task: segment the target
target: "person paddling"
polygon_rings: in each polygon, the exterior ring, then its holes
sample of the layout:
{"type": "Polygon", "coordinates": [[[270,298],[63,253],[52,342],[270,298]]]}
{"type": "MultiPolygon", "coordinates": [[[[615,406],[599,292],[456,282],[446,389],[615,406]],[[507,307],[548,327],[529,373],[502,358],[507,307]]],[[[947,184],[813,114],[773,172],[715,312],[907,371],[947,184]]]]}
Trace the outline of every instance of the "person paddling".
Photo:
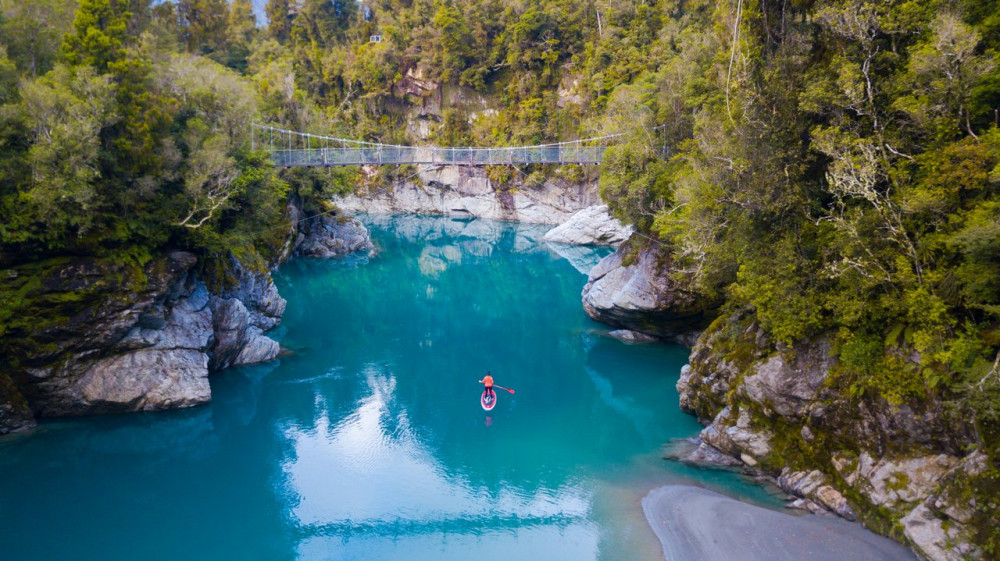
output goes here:
{"type": "Polygon", "coordinates": [[[495,393],[493,389],[494,382],[489,370],[486,375],[483,379],[479,380],[479,383],[483,383],[485,386],[485,391],[488,395],[489,399],[495,399],[495,393]]]}

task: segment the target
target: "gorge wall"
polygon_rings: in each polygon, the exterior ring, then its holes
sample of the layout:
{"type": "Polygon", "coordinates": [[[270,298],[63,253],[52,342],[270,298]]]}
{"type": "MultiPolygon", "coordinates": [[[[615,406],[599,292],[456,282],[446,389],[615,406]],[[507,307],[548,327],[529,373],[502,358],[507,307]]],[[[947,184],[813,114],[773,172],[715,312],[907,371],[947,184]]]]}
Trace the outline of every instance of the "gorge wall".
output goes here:
{"type": "Polygon", "coordinates": [[[868,527],[907,543],[922,557],[936,561],[988,558],[977,545],[991,526],[998,507],[990,498],[994,469],[981,449],[974,427],[939,400],[892,404],[882,398],[854,394],[839,364],[834,334],[826,333],[788,346],[774,342],[750,310],[720,312],[715,303],[703,303],[680,287],[668,263],[654,248],[624,245],[594,268],[582,296],[584,308],[594,319],[693,347],[677,385],[682,409],[696,416],[706,426],[695,442],[676,447],[670,456],[696,465],[723,466],[770,478],[794,498],[792,506],[863,522],[868,527]]]}
{"type": "Polygon", "coordinates": [[[279,352],[279,344],[262,333],[278,324],[285,306],[267,271],[252,271],[233,261],[226,287],[211,292],[196,268],[199,259],[191,253],[175,251],[152,259],[143,267],[94,258],[84,258],[52,264],[30,278],[33,285],[24,287],[23,294],[33,302],[30,314],[10,323],[5,334],[4,389],[0,432],[32,427],[35,417],[60,416],[179,408],[210,400],[209,371],[273,359],[279,352]]]}
{"type": "Polygon", "coordinates": [[[484,167],[420,165],[413,176],[392,182],[382,189],[334,198],[332,202],[345,211],[381,214],[403,214],[410,213],[507,220],[546,224],[560,224],[568,220],[574,213],[589,207],[602,205],[595,181],[562,179],[558,177],[550,177],[536,185],[526,185],[522,178],[515,178],[503,183],[491,179],[484,167]]]}
{"type": "MultiPolygon", "coordinates": [[[[193,406],[211,400],[208,374],[222,369],[272,360],[281,352],[278,342],[264,334],[278,325],[287,305],[275,286],[268,268],[253,269],[230,257],[220,270],[208,275],[196,254],[175,250],[153,258],[141,266],[131,260],[89,257],[67,258],[4,269],[2,280],[22,300],[9,303],[19,310],[3,328],[4,359],[0,365],[0,434],[32,428],[37,418],[170,409],[193,406]]],[[[290,256],[337,257],[357,250],[373,250],[366,228],[355,220],[325,216],[303,217],[300,202],[292,198],[287,209],[292,226],[284,250],[272,268],[290,256]]]]}

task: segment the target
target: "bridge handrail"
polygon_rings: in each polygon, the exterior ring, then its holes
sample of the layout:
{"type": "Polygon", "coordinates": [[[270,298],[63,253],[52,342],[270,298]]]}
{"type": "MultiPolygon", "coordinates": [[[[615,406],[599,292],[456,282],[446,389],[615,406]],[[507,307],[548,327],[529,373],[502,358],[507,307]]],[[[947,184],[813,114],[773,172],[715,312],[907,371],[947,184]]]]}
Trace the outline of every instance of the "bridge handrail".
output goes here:
{"type": "MultiPolygon", "coordinates": [[[[252,129],[260,130],[281,135],[297,136],[310,143],[310,149],[312,140],[331,142],[390,148],[466,149],[534,148],[538,148],[600,142],[620,137],[625,133],[618,133],[560,142],[508,147],[444,147],[426,146],[428,147],[380,143],[300,132],[267,125],[251,124],[252,129]]],[[[256,142],[252,133],[252,143],[256,142]]]]}

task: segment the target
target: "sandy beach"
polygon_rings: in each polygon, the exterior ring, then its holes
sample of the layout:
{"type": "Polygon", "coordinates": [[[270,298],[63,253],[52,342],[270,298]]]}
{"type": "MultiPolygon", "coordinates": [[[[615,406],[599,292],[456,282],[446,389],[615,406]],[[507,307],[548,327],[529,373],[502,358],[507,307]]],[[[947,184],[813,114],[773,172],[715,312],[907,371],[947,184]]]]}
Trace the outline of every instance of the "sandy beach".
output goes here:
{"type": "Polygon", "coordinates": [[[653,489],[641,503],[647,519],[662,544],[664,557],[668,561],[916,561],[917,557],[902,545],[867,530],[858,524],[837,518],[812,515],[796,516],[747,504],[703,488],[685,485],[670,485],[653,489]]]}

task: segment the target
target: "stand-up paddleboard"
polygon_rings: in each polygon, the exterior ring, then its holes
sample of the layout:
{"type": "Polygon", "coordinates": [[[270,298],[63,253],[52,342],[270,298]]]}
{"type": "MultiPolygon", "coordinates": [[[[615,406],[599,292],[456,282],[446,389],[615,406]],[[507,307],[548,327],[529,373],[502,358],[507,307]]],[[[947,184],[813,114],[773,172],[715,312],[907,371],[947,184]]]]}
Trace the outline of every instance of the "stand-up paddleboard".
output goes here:
{"type": "Polygon", "coordinates": [[[496,406],[497,399],[495,391],[484,390],[481,397],[481,402],[482,408],[486,411],[490,411],[496,406]]]}

